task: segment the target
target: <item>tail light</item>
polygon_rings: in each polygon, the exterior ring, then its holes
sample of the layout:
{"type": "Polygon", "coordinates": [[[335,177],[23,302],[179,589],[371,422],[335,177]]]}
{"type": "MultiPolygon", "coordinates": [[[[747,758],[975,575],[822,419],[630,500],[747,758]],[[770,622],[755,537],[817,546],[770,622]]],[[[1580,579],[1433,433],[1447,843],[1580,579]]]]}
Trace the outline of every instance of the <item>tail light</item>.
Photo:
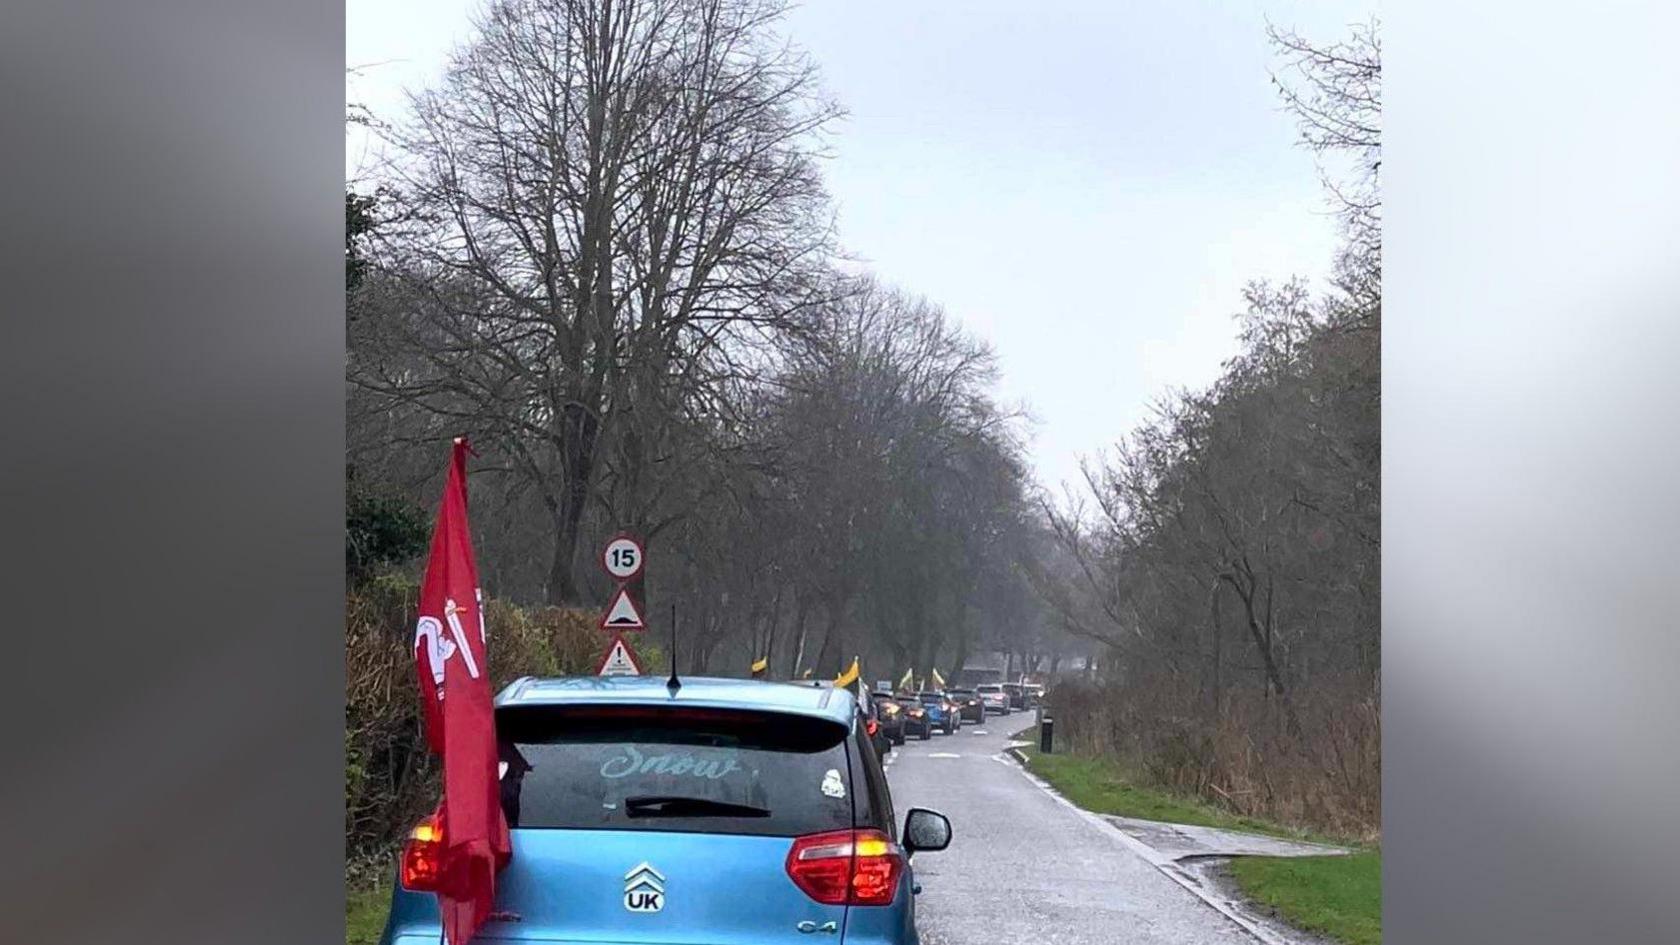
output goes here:
{"type": "Polygon", "coordinates": [[[433,814],[420,822],[411,832],[403,847],[400,873],[402,887],[412,891],[437,891],[444,844],[441,823],[437,815],[433,814]]]}
{"type": "Polygon", "coordinates": [[[879,830],[861,829],[829,832],[796,838],[786,861],[786,871],[797,886],[814,900],[822,904],[883,906],[892,904],[904,866],[904,858],[900,847],[879,830]]]}
{"type": "Polygon", "coordinates": [[[869,736],[873,736],[876,735],[879,729],[879,723],[874,719],[868,719],[866,722],[866,731],[869,736]]]}

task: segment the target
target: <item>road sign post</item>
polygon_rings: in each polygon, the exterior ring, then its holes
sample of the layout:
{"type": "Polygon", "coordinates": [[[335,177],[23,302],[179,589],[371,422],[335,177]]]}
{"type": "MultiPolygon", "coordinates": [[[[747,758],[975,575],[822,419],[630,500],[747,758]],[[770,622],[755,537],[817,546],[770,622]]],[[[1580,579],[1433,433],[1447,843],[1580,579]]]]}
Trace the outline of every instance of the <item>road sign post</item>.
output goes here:
{"type": "Polygon", "coordinates": [[[643,670],[639,660],[623,633],[627,631],[641,631],[646,629],[646,624],[636,603],[629,593],[629,584],[642,573],[645,562],[645,552],[641,542],[632,536],[621,534],[609,540],[603,548],[599,559],[603,568],[616,582],[615,592],[599,623],[601,630],[612,632],[612,637],[596,673],[601,676],[641,675],[643,670]]]}
{"type": "Polygon", "coordinates": [[[646,625],[627,588],[620,586],[607,610],[603,615],[600,624],[600,629],[616,631],[645,630],[646,625]]]}
{"type": "Polygon", "coordinates": [[[645,551],[638,540],[628,535],[619,535],[610,540],[603,548],[601,562],[607,573],[619,582],[631,582],[641,573],[645,559],[645,551]]]}
{"type": "Polygon", "coordinates": [[[620,634],[615,634],[597,671],[597,676],[617,676],[642,675],[642,668],[638,658],[626,639],[620,634]]]}

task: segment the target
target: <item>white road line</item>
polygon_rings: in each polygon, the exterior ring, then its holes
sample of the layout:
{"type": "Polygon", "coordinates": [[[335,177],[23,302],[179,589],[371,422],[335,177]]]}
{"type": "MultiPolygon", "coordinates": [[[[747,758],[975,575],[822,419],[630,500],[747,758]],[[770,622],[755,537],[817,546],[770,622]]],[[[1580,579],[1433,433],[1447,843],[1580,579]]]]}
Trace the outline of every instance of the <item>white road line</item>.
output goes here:
{"type": "Polygon", "coordinates": [[[931,753],[926,757],[933,758],[958,758],[963,757],[959,754],[942,752],[937,752],[931,753]]]}
{"type": "Polygon", "coordinates": [[[1115,840],[1192,894],[1209,905],[1236,925],[1266,945],[1294,945],[1238,913],[1231,906],[1204,890],[1196,881],[1181,870],[1173,859],[1125,833],[1107,820],[1072,803],[1051,786],[1011,758],[1000,754],[992,756],[994,760],[1013,768],[1056,801],[1082,817],[1100,832],[1115,840]]]}

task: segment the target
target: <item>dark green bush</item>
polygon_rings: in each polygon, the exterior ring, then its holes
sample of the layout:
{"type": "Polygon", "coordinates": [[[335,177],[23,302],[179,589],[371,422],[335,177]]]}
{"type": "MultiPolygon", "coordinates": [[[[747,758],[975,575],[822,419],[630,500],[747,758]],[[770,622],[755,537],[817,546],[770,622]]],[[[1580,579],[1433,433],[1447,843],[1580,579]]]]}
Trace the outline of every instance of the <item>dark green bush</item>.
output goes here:
{"type": "MultiPolygon", "coordinates": [[[[419,721],[418,688],[410,643],[419,588],[411,579],[387,575],[369,578],[347,594],[345,647],[346,713],[345,727],[346,859],[360,859],[388,851],[437,800],[439,764],[427,751],[419,721]]],[[[490,598],[485,605],[492,686],[497,689],[522,675],[566,675],[592,672],[606,642],[590,612],[553,608],[525,609],[490,598]]]]}

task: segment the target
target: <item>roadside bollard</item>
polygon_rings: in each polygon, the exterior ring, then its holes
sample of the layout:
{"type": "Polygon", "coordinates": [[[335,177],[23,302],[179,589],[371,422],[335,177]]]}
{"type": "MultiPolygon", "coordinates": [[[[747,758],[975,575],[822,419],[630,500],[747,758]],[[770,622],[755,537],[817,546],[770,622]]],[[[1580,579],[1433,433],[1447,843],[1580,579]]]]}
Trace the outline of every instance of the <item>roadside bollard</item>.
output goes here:
{"type": "Polygon", "coordinates": [[[1041,720],[1039,728],[1040,734],[1040,744],[1039,749],[1042,754],[1053,754],[1053,744],[1054,722],[1052,718],[1045,717],[1041,720]]]}

